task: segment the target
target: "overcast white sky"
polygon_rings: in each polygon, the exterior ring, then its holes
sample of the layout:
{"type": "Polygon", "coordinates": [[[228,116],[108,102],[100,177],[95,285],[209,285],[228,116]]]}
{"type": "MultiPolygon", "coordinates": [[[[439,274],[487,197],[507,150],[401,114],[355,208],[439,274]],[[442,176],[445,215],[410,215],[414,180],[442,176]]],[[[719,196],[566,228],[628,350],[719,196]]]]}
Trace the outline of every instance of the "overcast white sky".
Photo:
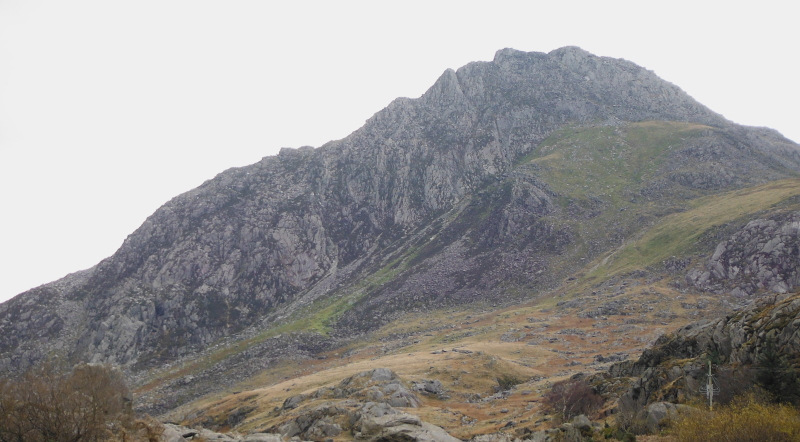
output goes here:
{"type": "Polygon", "coordinates": [[[211,0],[0,0],[0,300],[92,265],[111,254],[159,205],[230,167],[251,164],[283,147],[316,146],[346,136],[397,96],[419,97],[446,68],[457,68],[471,61],[490,60],[501,47],[546,52],[565,45],[577,45],[598,55],[625,58],[656,72],[717,112],[738,123],[771,127],[800,142],[800,55],[795,2],[673,1],[408,1],[403,2],[211,0]]]}

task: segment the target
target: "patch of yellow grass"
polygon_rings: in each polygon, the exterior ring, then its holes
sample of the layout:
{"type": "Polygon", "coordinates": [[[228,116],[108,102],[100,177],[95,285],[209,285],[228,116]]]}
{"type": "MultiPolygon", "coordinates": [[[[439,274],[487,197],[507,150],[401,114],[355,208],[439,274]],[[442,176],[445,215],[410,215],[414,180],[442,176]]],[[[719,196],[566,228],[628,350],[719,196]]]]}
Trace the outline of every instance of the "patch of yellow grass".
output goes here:
{"type": "Polygon", "coordinates": [[[787,442],[800,441],[800,414],[796,408],[786,405],[763,404],[749,398],[725,407],[720,407],[713,412],[698,411],[686,414],[673,425],[672,432],[678,442],[711,442],[719,441],[742,442],[758,441],[787,442]]]}

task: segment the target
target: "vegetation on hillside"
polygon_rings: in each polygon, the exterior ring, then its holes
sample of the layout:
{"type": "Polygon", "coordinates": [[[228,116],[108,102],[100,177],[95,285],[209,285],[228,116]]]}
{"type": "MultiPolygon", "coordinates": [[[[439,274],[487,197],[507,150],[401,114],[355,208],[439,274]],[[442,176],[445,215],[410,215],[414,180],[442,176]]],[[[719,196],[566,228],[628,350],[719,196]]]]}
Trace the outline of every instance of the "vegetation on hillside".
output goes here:
{"type": "Polygon", "coordinates": [[[160,424],[149,419],[137,419],[132,410],[131,395],[119,371],[106,365],[81,364],[68,371],[61,371],[48,364],[29,371],[17,379],[0,379],[0,442],[56,442],[141,441],[156,442],[163,429],[160,424]]]}
{"type": "Polygon", "coordinates": [[[800,410],[789,405],[766,403],[753,395],[746,395],[726,406],[718,407],[712,412],[698,410],[684,415],[673,423],[671,432],[679,442],[762,442],[766,441],[777,442],[793,442],[800,441],[800,410]]]}
{"type": "Polygon", "coordinates": [[[580,415],[592,416],[601,408],[605,401],[601,396],[595,393],[592,389],[585,381],[577,379],[571,379],[557,382],[556,382],[544,397],[544,403],[547,409],[553,412],[560,414],[565,421],[569,421],[574,417],[580,415]]]}

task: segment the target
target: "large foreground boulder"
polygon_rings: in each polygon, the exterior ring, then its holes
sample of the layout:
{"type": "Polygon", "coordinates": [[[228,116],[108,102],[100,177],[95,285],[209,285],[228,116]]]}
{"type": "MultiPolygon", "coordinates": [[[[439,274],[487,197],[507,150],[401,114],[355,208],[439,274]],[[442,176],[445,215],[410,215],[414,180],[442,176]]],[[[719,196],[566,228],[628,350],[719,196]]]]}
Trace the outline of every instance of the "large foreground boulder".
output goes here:
{"type": "Polygon", "coordinates": [[[402,413],[373,417],[361,418],[360,431],[355,433],[356,440],[367,442],[460,442],[460,440],[450,435],[440,427],[424,422],[417,416],[406,413],[402,413]]]}

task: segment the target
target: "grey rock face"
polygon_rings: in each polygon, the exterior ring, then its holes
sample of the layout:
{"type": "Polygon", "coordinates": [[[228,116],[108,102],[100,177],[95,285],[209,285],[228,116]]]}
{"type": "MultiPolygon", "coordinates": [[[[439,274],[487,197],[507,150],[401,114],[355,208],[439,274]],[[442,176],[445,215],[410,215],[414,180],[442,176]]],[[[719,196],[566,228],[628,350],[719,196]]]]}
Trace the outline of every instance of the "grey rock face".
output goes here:
{"type": "MultiPolygon", "coordinates": [[[[800,169],[798,147],[771,131],[737,128],[678,89],[633,63],[597,56],[570,46],[547,54],[501,49],[492,62],[473,63],[444,73],[420,99],[396,99],[349,136],[316,148],[286,149],[255,164],[227,170],[197,188],[167,202],[130,235],[116,253],[88,270],[27,292],[0,306],[0,370],[20,370],[49,354],[77,360],[125,364],[134,372],[188,357],[233,334],[266,329],[321,298],[351,295],[361,297],[332,325],[334,337],[345,339],[372,329],[404,311],[476,300],[501,301],[505,294],[495,288],[511,279],[522,286],[542,288],[548,284],[548,259],[573,243],[576,233],[544,219],[559,210],[553,191],[533,175],[513,172],[514,163],[531,152],[550,134],[567,124],[617,124],[649,120],[693,122],[722,130],[729,141],[700,141],[681,154],[686,161],[702,158],[708,169],[690,177],[677,169],[667,180],[703,189],[736,184],[746,156],[762,158],[752,175],[771,180],[800,169]],[[408,271],[384,286],[362,288],[356,283],[387,266],[400,252],[418,249],[408,271]]],[[[668,186],[654,182],[646,197],[667,191],[668,186]]]]}
{"type": "Polygon", "coordinates": [[[715,251],[704,267],[691,269],[687,274],[686,281],[691,285],[709,291],[731,291],[734,295],[745,298],[760,293],[786,293],[795,289],[800,283],[800,213],[795,212],[787,214],[778,214],[770,219],[759,219],[748,222],[742,229],[734,233],[729,239],[718,244],[715,251]]]}

